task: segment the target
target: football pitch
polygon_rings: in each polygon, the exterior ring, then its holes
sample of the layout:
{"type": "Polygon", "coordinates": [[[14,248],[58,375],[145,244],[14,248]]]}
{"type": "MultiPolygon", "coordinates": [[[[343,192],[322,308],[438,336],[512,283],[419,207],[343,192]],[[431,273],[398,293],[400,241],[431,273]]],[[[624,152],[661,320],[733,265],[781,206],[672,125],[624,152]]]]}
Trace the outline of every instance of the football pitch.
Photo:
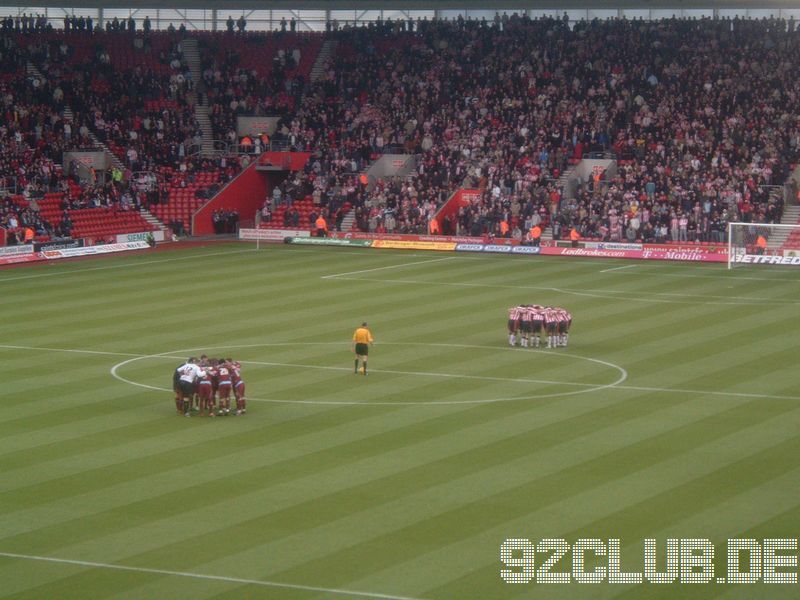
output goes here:
{"type": "MultiPolygon", "coordinates": [[[[3,418],[0,422],[0,597],[61,599],[216,598],[385,598],[474,599],[513,598],[796,598],[800,585],[763,583],[767,569],[797,575],[797,548],[777,551],[789,564],[767,568],[767,540],[800,537],[800,272],[784,268],[727,269],[715,265],[306,247],[226,243],[0,271],[3,418]],[[173,371],[188,355],[239,359],[247,386],[247,415],[213,418],[176,416],[171,388],[173,371]],[[610,584],[612,548],[619,542],[622,572],[643,573],[645,539],[656,539],[658,571],[668,573],[667,540],[708,539],[715,548],[712,583],[692,586],[683,570],[668,584],[610,584]],[[511,349],[506,336],[506,308],[525,303],[562,306],[575,316],[567,349],[511,349]],[[737,586],[729,582],[728,539],[754,539],[764,560],[755,566],[758,583],[737,586]],[[352,333],[365,320],[375,336],[367,376],[353,374],[352,333]],[[584,569],[603,579],[597,586],[579,583],[577,540],[598,539],[584,554],[584,569]],[[539,552],[516,550],[506,566],[500,552],[507,539],[527,539],[539,552]],[[503,570],[530,575],[528,583],[506,584],[503,570]],[[549,585],[541,581],[560,573],[571,583],[549,585]],[[560,560],[558,546],[547,539],[569,543],[560,560]]],[[[682,555],[680,566],[701,576],[709,570],[682,555]]],[[[740,556],[745,572],[753,551],[740,556]]]]}

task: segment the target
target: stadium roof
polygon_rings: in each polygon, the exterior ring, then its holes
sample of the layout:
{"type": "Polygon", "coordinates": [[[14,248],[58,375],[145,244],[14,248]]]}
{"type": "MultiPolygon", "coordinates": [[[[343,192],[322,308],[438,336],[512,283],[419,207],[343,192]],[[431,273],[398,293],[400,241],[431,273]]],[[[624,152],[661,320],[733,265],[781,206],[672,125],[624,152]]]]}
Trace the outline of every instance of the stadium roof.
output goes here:
{"type": "MultiPolygon", "coordinates": [[[[271,10],[301,10],[305,9],[326,10],[444,10],[489,9],[501,12],[525,9],[548,9],[552,10],[597,8],[614,9],[690,9],[694,8],[721,9],[771,8],[794,9],[800,8],[799,0],[765,0],[761,2],[754,0],[532,0],[502,0],[496,3],[489,0],[166,0],[79,0],[75,2],[60,0],[34,0],[30,9],[32,13],[41,8],[111,8],[140,9],[149,8],[216,9],[221,12],[248,9],[271,10]]],[[[21,6],[19,0],[0,0],[0,6],[21,6]]]]}

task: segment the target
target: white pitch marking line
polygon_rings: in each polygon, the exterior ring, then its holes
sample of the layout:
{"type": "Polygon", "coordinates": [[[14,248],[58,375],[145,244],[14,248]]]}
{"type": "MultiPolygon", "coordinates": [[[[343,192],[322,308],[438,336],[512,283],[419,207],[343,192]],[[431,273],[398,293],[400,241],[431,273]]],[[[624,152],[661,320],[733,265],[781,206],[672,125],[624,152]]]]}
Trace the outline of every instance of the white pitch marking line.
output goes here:
{"type": "Polygon", "coordinates": [[[0,344],[0,349],[16,349],[40,351],[60,352],[71,353],[92,354],[114,356],[121,356],[142,357],[143,355],[134,353],[103,351],[76,349],[69,349],[55,348],[12,345],[0,344]]]}
{"type": "Polygon", "coordinates": [[[271,581],[202,574],[161,569],[129,566],[115,564],[21,554],[4,552],[0,552],[0,556],[10,558],[73,565],[86,567],[179,577],[217,581],[228,583],[235,583],[267,587],[317,592],[339,595],[379,599],[384,600],[416,600],[411,597],[369,592],[286,583],[271,581]]]}
{"type": "Polygon", "coordinates": [[[458,257],[453,256],[451,257],[440,258],[399,264],[380,267],[349,272],[322,276],[321,279],[328,279],[364,273],[397,268],[438,262],[456,260],[458,257]]]}
{"type": "Polygon", "coordinates": [[[605,269],[600,271],[600,273],[605,273],[619,270],[632,268],[637,266],[639,265],[624,265],[626,266],[622,266],[605,269]]]}
{"type": "MultiPolygon", "coordinates": [[[[535,383],[539,384],[584,387],[597,387],[598,384],[577,383],[557,381],[517,378],[509,378],[486,376],[481,376],[428,372],[407,371],[383,369],[370,369],[370,373],[376,373],[406,375],[462,379],[518,383],[535,383]]],[[[242,360],[241,363],[262,366],[269,366],[303,368],[322,370],[351,372],[352,367],[344,367],[306,364],[296,363],[264,362],[242,360]]],[[[165,355],[157,355],[161,357],[172,359],[177,357],[165,355]]],[[[567,356],[560,353],[558,356],[567,356]]]]}
{"type": "MultiPolygon", "coordinates": [[[[797,278],[769,277],[741,276],[726,275],[727,271],[720,271],[718,267],[705,267],[692,262],[664,264],[663,260],[660,264],[639,264],[633,265],[641,268],[637,272],[624,273],[626,274],[644,275],[658,277],[699,278],[752,281],[785,282],[797,283],[797,278]],[[663,272],[668,265],[704,272],[715,273],[707,275],[692,273],[667,273],[663,272]],[[655,269],[660,266],[665,268],[657,271],[653,270],[642,271],[641,267],[651,267],[655,269]]],[[[450,258],[462,261],[490,261],[506,258],[502,255],[491,256],[469,255],[466,253],[450,258]]],[[[603,261],[593,258],[582,266],[611,265],[617,264],[618,259],[613,259],[609,261],[603,261]]],[[[540,267],[544,265],[543,261],[529,260],[530,265],[540,267]]],[[[339,277],[347,274],[322,276],[323,279],[339,277]]],[[[333,246],[332,251],[339,250],[333,246]]],[[[314,249],[320,251],[323,247],[314,249]]],[[[565,257],[552,257],[556,258],[567,258],[565,257]]],[[[650,263],[654,261],[646,261],[650,263]]]]}
{"type": "MultiPolygon", "coordinates": [[[[227,252],[216,252],[157,260],[151,260],[125,264],[71,269],[52,273],[42,273],[13,277],[8,277],[0,278],[0,283],[29,279],[49,277],[94,271],[137,267],[141,266],[188,260],[213,256],[254,252],[255,250],[250,249],[248,250],[234,250],[227,252]]],[[[49,265],[53,265],[58,263],[44,263],[49,265]]]]}
{"type": "MultiPolygon", "coordinates": [[[[723,396],[788,400],[800,400],[800,396],[794,396],[739,392],[651,387],[611,384],[616,389],[626,390],[723,396]]],[[[158,354],[148,355],[120,352],[111,352],[76,349],[65,349],[12,345],[0,345],[0,349],[20,349],[41,351],[94,354],[132,357],[136,359],[165,357],[183,359],[175,355],[176,350],[158,354]]],[[[521,351],[516,348],[461,344],[435,343],[393,342],[382,342],[381,345],[422,345],[442,347],[486,349],[516,351],[521,351]]],[[[309,342],[305,343],[291,342],[272,343],[273,346],[306,345],[345,345],[341,342],[309,342]]],[[[115,375],[118,380],[158,391],[172,391],[167,389],[134,382],[130,382],[115,375]]],[[[213,346],[218,349],[258,347],[264,347],[264,343],[227,346],[213,346]]],[[[591,384],[584,384],[564,382],[553,382],[561,385],[586,386],[591,384]]],[[[337,369],[345,370],[345,367],[312,367],[314,368],[337,369]]],[[[441,376],[455,376],[447,374],[435,374],[441,376]]],[[[553,356],[568,356],[563,354],[553,354],[553,356]]],[[[369,405],[365,403],[353,403],[351,404],[369,405]]],[[[278,400],[267,400],[271,402],[281,402],[278,400]]],[[[120,363],[113,368],[115,369],[124,363],[120,363]]],[[[286,401],[290,402],[303,403],[300,401],[286,401]]],[[[580,357],[592,361],[597,360],[580,357]]]]}
{"type": "MultiPolygon", "coordinates": [[[[597,387],[597,384],[576,383],[557,381],[517,378],[509,378],[486,376],[479,376],[459,374],[449,374],[445,373],[405,371],[384,369],[371,369],[370,372],[390,374],[421,376],[476,380],[518,383],[533,383],[549,385],[560,385],[584,387],[597,387]]],[[[251,361],[242,361],[243,364],[251,364],[265,366],[279,366],[330,370],[345,371],[350,371],[350,367],[337,367],[284,363],[275,363],[251,361]]]]}
{"type": "Polygon", "coordinates": [[[350,277],[340,276],[337,280],[344,281],[360,281],[372,283],[392,283],[431,286],[435,285],[454,287],[535,290],[550,291],[565,294],[599,298],[627,300],[641,302],[683,304],[697,304],[743,306],[755,306],[755,303],[785,306],[791,306],[798,305],[797,301],[775,299],[765,300],[755,297],[721,296],[647,292],[604,290],[588,290],[582,291],[560,288],[526,285],[491,284],[479,283],[430,281],[407,279],[385,279],[350,277]],[[696,300],[679,301],[666,299],[636,297],[605,294],[620,294],[629,293],[647,295],[660,295],[679,296],[689,298],[696,298],[696,300]],[[727,298],[733,300],[741,300],[746,302],[724,302],[706,301],[702,298],[727,298]]]}

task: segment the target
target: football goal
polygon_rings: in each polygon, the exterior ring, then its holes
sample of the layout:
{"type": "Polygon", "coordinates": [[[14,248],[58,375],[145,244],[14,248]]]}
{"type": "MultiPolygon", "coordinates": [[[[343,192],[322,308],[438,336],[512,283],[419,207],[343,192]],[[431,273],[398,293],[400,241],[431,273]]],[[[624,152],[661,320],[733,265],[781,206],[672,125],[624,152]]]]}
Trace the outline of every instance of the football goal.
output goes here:
{"type": "Polygon", "coordinates": [[[800,266],[800,223],[792,225],[781,224],[748,223],[732,222],[728,224],[728,259],[727,263],[729,269],[747,264],[764,265],[779,265],[800,266]]]}

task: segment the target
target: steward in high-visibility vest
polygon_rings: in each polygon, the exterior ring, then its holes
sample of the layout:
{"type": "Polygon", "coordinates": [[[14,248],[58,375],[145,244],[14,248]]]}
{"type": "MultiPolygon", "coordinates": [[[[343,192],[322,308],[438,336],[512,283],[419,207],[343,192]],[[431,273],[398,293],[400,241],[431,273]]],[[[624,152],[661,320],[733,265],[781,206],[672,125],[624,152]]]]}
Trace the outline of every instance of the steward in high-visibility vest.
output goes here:
{"type": "Polygon", "coordinates": [[[762,255],[766,254],[767,246],[767,240],[763,235],[759,235],[756,240],[757,252],[758,254],[762,255]]]}
{"type": "Polygon", "coordinates": [[[315,227],[317,231],[317,237],[327,237],[328,230],[326,220],[321,214],[315,221],[315,227]]]}
{"type": "Polygon", "coordinates": [[[539,225],[534,225],[529,232],[530,236],[530,240],[533,246],[540,246],[541,240],[542,230],[539,225]]]}
{"type": "Polygon", "coordinates": [[[428,223],[429,235],[438,235],[440,232],[438,221],[436,218],[431,218],[428,223]]]}
{"type": "Polygon", "coordinates": [[[572,243],[572,247],[577,247],[581,236],[580,235],[576,228],[573,227],[570,232],[569,236],[572,243]]]}
{"type": "Polygon", "coordinates": [[[509,226],[508,222],[504,219],[499,223],[501,237],[505,238],[509,236],[509,226]]]}

